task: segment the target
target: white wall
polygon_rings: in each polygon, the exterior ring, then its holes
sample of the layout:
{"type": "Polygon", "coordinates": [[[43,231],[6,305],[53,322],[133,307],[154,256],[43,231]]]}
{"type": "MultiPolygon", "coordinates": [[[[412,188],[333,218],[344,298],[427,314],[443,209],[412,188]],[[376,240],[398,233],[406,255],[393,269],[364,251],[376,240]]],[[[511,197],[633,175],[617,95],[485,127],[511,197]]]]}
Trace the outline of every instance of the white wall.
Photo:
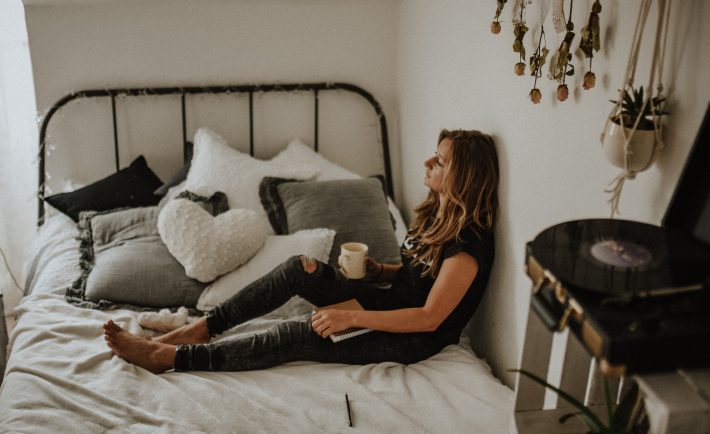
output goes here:
{"type": "MultiPolygon", "coordinates": [[[[244,83],[341,81],[353,83],[367,89],[381,103],[390,123],[394,155],[397,156],[397,116],[395,79],[398,6],[396,1],[314,0],[222,1],[154,0],[137,2],[103,1],[26,0],[26,13],[38,107],[42,112],[62,96],[80,89],[109,87],[238,84],[244,83]]],[[[55,194],[63,185],[61,180],[68,176],[80,183],[92,182],[113,170],[111,134],[98,140],[85,129],[110,126],[110,112],[104,110],[109,104],[88,101],[63,110],[55,127],[50,129],[48,142],[56,146],[49,162],[50,186],[55,194]],[[81,123],[71,122],[67,114],[74,110],[84,110],[81,123]],[[82,166],[80,173],[71,169],[82,166]]],[[[161,179],[167,179],[180,164],[179,101],[175,98],[152,110],[148,104],[135,103],[130,117],[119,99],[118,120],[122,167],[142,152],[161,179]],[[170,144],[156,140],[159,134],[167,134],[170,144]]],[[[188,136],[198,127],[215,124],[216,129],[238,147],[247,143],[246,119],[235,121],[248,105],[224,102],[224,113],[196,113],[201,97],[194,97],[188,104],[188,136]]],[[[309,127],[290,136],[256,137],[256,141],[286,141],[299,134],[310,141],[312,120],[304,119],[302,124],[309,127]]],[[[350,145],[344,153],[325,155],[338,160],[374,160],[350,145]]],[[[270,113],[257,113],[256,122],[274,127],[270,113]]],[[[321,111],[323,116],[334,116],[325,95],[321,111]]],[[[298,106],[313,102],[294,102],[291,97],[283,97],[298,113],[298,106]]],[[[370,117],[369,125],[376,126],[374,111],[363,101],[370,117]]],[[[347,140],[355,141],[362,131],[346,131],[347,140]]],[[[322,131],[321,143],[327,142],[327,131],[322,131]]],[[[329,123],[321,119],[323,130],[329,123]]]]}
{"type": "MultiPolygon", "coordinates": [[[[34,232],[34,217],[36,213],[35,193],[36,189],[36,113],[30,61],[21,0],[1,0],[0,5],[0,60],[0,205],[0,247],[6,254],[10,270],[17,280],[21,279],[23,261],[29,248],[27,241],[34,232]]],[[[0,263],[0,292],[4,292],[4,301],[7,312],[19,299],[19,292],[13,289],[14,285],[10,276],[4,274],[4,265],[0,263]]]]}
{"type": "MultiPolygon", "coordinates": [[[[502,177],[501,194],[502,212],[497,231],[497,260],[488,293],[471,326],[476,351],[489,359],[496,373],[512,386],[514,377],[503,370],[518,367],[531,284],[523,270],[525,243],[546,227],[566,220],[610,216],[604,187],[618,173],[604,159],[599,143],[599,135],[622,80],[640,1],[604,1],[601,15],[602,49],[593,61],[598,87],[585,92],[581,87],[582,69],[579,54],[573,57],[578,70],[570,83],[570,98],[562,104],[554,99],[555,83],[543,78],[538,84],[543,93],[542,103],[533,106],[527,96],[532,86],[532,76],[518,77],[512,73],[518,55],[512,52],[511,1],[503,12],[503,30],[497,37],[488,30],[496,2],[459,0],[408,0],[401,3],[398,87],[400,96],[401,142],[405,208],[409,209],[423,197],[422,161],[433,152],[439,128],[479,129],[493,135],[498,145],[502,177]]],[[[667,148],[656,165],[625,186],[621,203],[622,218],[659,224],[710,97],[710,88],[705,81],[710,64],[709,31],[701,24],[710,18],[710,6],[700,0],[673,3],[665,73],[670,112],[665,137],[667,148]]],[[[586,23],[592,0],[574,3],[573,20],[577,32],[586,23]]],[[[550,52],[557,48],[561,39],[554,34],[549,17],[546,30],[550,52]]],[[[536,6],[528,12],[528,25],[534,30],[539,20],[536,6]]],[[[642,66],[636,83],[646,83],[648,67],[642,66]]],[[[534,49],[529,34],[524,39],[529,54],[534,49]]],[[[655,29],[655,8],[649,31],[655,29]]],[[[577,49],[579,35],[572,46],[577,49]]]]}

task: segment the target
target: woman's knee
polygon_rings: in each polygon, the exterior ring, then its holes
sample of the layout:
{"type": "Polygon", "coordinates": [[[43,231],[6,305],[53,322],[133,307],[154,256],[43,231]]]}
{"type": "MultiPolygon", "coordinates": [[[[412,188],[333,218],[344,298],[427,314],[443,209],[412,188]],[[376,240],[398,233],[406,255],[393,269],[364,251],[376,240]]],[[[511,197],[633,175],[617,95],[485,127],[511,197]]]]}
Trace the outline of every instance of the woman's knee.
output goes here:
{"type": "Polygon", "coordinates": [[[295,272],[298,274],[304,274],[312,275],[316,274],[319,269],[319,262],[314,258],[304,255],[297,255],[291,257],[282,264],[282,267],[288,272],[295,272]]]}

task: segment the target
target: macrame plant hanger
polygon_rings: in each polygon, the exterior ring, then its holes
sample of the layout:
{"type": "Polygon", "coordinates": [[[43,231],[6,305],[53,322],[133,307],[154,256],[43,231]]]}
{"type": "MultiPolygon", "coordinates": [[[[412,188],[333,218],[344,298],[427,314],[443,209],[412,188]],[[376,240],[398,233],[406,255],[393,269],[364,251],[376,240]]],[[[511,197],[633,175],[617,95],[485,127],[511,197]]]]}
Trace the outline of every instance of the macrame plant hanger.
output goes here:
{"type": "MultiPolygon", "coordinates": [[[[662,140],[662,124],[656,112],[655,104],[651,104],[650,110],[653,118],[655,139],[651,156],[645,166],[636,170],[631,169],[631,159],[634,151],[630,145],[631,140],[642,119],[646,107],[653,98],[661,98],[663,91],[663,68],[668,29],[671,0],[657,0],[658,6],[658,19],[649,82],[647,88],[649,92],[643,103],[643,106],[634,122],[633,126],[628,132],[625,128],[621,128],[624,142],[624,171],[609,183],[612,187],[604,191],[612,195],[609,201],[611,208],[611,218],[619,214],[619,203],[622,190],[625,181],[634,179],[637,173],[648,169],[665,146],[662,140]],[[652,92],[657,74],[658,76],[657,94],[653,97],[652,92]]],[[[625,93],[632,92],[641,44],[646,23],[653,0],[642,0],[634,34],[629,59],[626,70],[624,86],[620,89],[618,99],[606,121],[601,137],[602,142],[609,127],[609,123],[620,114],[625,93]]]]}

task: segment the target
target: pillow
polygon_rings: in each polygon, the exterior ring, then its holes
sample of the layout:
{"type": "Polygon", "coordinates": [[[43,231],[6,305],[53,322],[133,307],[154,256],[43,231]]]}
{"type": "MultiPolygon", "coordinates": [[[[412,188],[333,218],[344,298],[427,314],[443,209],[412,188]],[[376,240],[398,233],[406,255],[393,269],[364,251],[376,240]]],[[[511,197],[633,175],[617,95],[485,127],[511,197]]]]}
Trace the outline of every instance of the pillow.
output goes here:
{"type": "Polygon", "coordinates": [[[259,160],[229,147],[224,140],[215,133],[202,127],[196,133],[194,154],[191,167],[187,176],[185,188],[197,194],[208,196],[217,191],[223,191],[229,200],[230,206],[262,212],[258,192],[259,184],[265,176],[278,176],[296,179],[313,179],[318,173],[317,168],[311,166],[295,165],[284,166],[270,162],[259,160]]]}
{"type": "MultiPolygon", "coordinates": [[[[319,229],[304,230],[288,235],[274,235],[268,236],[262,249],[248,262],[234,271],[221,277],[206,288],[198,300],[197,307],[201,310],[208,310],[225,301],[240,291],[246,286],[264,275],[289,258],[296,255],[306,255],[314,258],[322,262],[327,262],[335,234],[333,230],[318,228],[319,229]]],[[[272,313],[272,315],[285,316],[295,316],[309,312],[313,309],[309,303],[299,297],[295,297],[286,304],[272,313]]]]}
{"type": "MultiPolygon", "coordinates": [[[[169,188],[165,196],[163,196],[157,206],[162,210],[168,203],[176,198],[180,194],[185,191],[185,181],[184,181],[170,188],[169,188]]],[[[225,194],[225,199],[228,203],[228,201],[225,194]]]]}
{"type": "Polygon", "coordinates": [[[135,160],[128,167],[85,187],[69,193],[62,193],[45,198],[45,201],[63,213],[69,216],[75,221],[79,221],[79,212],[84,211],[102,211],[127,207],[140,207],[156,205],[160,198],[154,195],[153,191],[162,184],[160,180],[148,166],[144,157],[140,156],[135,160]]]}
{"type": "Polygon", "coordinates": [[[336,164],[331,162],[315,151],[300,139],[296,138],[289,143],[286,148],[270,160],[273,163],[283,165],[291,165],[296,164],[313,166],[317,168],[320,173],[315,180],[321,181],[345,179],[358,179],[362,177],[336,164]]]}
{"type": "Polygon", "coordinates": [[[99,212],[83,212],[78,225],[80,244],[82,274],[67,291],[66,297],[69,302],[85,307],[102,309],[117,308],[128,308],[136,310],[181,306],[194,307],[202,291],[206,285],[186,276],[184,268],[170,253],[160,237],[157,229],[158,207],[144,207],[117,211],[99,212]]]}
{"type": "MultiPolygon", "coordinates": [[[[361,179],[362,177],[328,160],[314,150],[301,139],[297,138],[289,143],[286,148],[269,161],[279,164],[289,164],[290,162],[317,167],[320,173],[315,180],[319,181],[349,179],[361,179]]],[[[392,200],[388,197],[388,204],[390,213],[394,221],[395,231],[397,242],[401,245],[406,237],[407,227],[402,217],[401,213],[392,200]]],[[[385,183],[384,177],[380,180],[385,183]]]]}
{"type": "Polygon", "coordinates": [[[277,234],[293,233],[303,229],[328,228],[335,230],[334,247],[329,256],[329,265],[336,265],[340,245],[345,242],[356,241],[368,244],[370,257],[380,262],[393,263],[400,262],[400,253],[391,222],[386,199],[380,182],[374,178],[363,179],[308,182],[303,182],[267,177],[262,181],[259,191],[262,203],[274,230],[277,234]]]}
{"type": "Polygon", "coordinates": [[[244,209],[233,209],[214,217],[192,201],[184,199],[175,199],[167,204],[160,212],[157,225],[160,236],[170,252],[184,267],[187,275],[202,282],[209,282],[247,262],[263,245],[269,227],[255,211],[244,209]]]}
{"type": "Polygon", "coordinates": [[[184,161],[187,161],[169,180],[156,190],[155,189],[154,194],[160,197],[164,197],[172,187],[176,186],[186,180],[191,164],[193,149],[193,142],[187,142],[184,153],[184,161]]]}

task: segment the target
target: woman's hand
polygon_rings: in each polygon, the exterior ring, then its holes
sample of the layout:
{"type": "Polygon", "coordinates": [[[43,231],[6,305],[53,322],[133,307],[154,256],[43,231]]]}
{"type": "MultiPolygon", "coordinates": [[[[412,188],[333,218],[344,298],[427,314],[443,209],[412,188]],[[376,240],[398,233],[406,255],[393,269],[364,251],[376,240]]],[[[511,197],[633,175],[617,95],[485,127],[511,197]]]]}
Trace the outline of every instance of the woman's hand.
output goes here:
{"type": "Polygon", "coordinates": [[[325,338],[331,335],[348,329],[353,327],[352,319],[353,313],[352,311],[333,309],[326,309],[314,313],[312,317],[312,326],[315,332],[322,337],[325,338]]]}
{"type": "Polygon", "coordinates": [[[379,263],[372,259],[368,256],[366,259],[366,277],[373,280],[377,279],[382,276],[384,268],[384,264],[379,263]]]}

